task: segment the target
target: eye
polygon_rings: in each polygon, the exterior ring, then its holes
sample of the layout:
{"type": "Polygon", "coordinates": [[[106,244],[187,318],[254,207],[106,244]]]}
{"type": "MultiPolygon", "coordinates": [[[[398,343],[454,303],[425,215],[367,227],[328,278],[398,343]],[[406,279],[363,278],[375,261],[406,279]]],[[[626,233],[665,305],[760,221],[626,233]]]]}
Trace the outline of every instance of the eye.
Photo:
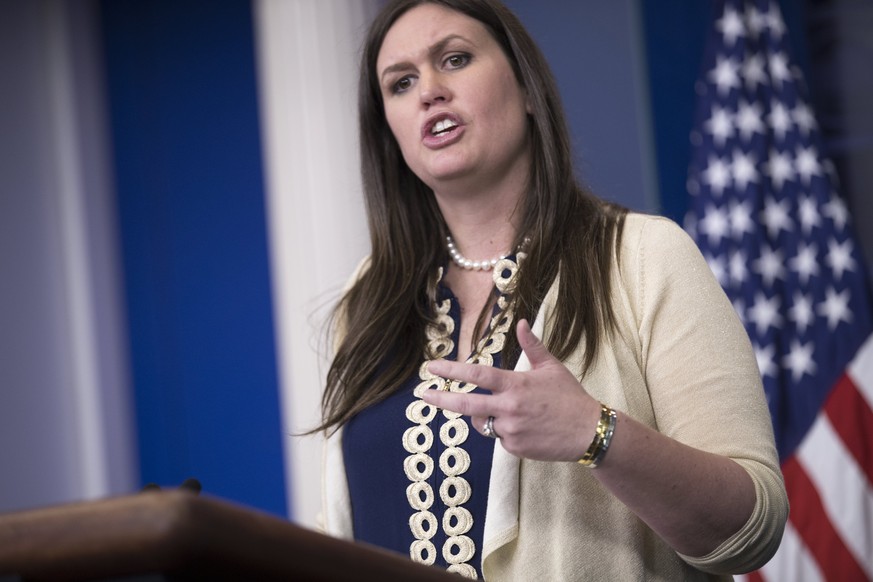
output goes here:
{"type": "Polygon", "coordinates": [[[468,54],[464,53],[460,53],[456,54],[453,54],[449,56],[444,60],[444,64],[447,68],[452,69],[458,69],[463,67],[467,65],[470,61],[472,57],[468,54]]]}
{"type": "Polygon", "coordinates": [[[391,90],[393,94],[397,94],[402,93],[409,89],[412,85],[412,78],[409,76],[404,76],[398,80],[391,86],[391,90]]]}

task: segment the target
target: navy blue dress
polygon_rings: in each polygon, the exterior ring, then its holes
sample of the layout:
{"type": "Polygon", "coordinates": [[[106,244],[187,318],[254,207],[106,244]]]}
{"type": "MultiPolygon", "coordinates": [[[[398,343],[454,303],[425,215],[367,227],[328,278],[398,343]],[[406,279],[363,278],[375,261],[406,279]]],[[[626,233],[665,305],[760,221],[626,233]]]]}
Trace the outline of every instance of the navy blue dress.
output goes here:
{"type": "MultiPolygon", "coordinates": [[[[404,466],[411,454],[404,444],[404,433],[414,426],[407,416],[408,406],[420,400],[412,392],[423,380],[417,373],[389,398],[361,412],[346,424],[343,439],[343,451],[350,495],[355,539],[410,556],[416,553],[410,546],[416,541],[409,522],[414,513],[408,490],[412,482],[404,466]]],[[[462,476],[470,486],[470,497],[462,504],[472,517],[472,525],[464,535],[472,540],[473,555],[461,566],[468,569],[467,575],[481,577],[481,549],[494,443],[469,425],[469,417],[460,417],[469,429],[466,439],[461,446],[469,456],[469,467],[462,476]]],[[[424,481],[430,486],[432,503],[428,508],[436,519],[437,526],[430,539],[435,549],[434,565],[445,568],[450,565],[443,556],[446,551],[456,555],[460,548],[445,544],[449,537],[445,529],[456,521],[443,522],[448,506],[443,497],[456,495],[454,487],[445,487],[446,474],[441,470],[440,459],[447,447],[440,436],[442,428],[449,420],[439,412],[427,425],[433,434],[432,443],[427,453],[433,461],[433,471],[424,481]]],[[[447,358],[457,360],[460,323],[460,305],[448,287],[440,283],[437,290],[438,304],[449,300],[447,315],[455,322],[451,336],[453,347],[447,358]]],[[[493,365],[499,367],[501,353],[493,353],[493,365]]],[[[477,387],[473,392],[482,392],[483,388],[477,387]]],[[[495,315],[500,311],[495,304],[495,315]]]]}

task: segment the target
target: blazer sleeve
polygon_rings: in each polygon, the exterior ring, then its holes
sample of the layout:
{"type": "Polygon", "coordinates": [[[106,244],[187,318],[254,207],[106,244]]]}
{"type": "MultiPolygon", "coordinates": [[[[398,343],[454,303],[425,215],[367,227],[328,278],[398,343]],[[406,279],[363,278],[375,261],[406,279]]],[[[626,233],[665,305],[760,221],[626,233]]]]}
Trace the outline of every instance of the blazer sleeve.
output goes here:
{"type": "Polygon", "coordinates": [[[699,557],[680,556],[689,564],[703,571],[718,574],[746,572],[759,567],[772,557],[779,545],[788,512],[788,503],[773,436],[772,425],[754,352],[747,334],[733,307],[696,246],[687,234],[673,222],[664,218],[637,217],[643,223],[622,246],[623,275],[630,278],[643,369],[659,432],[693,447],[731,458],[747,471],[755,485],[756,504],[750,518],[742,528],[707,556],[699,557]]]}

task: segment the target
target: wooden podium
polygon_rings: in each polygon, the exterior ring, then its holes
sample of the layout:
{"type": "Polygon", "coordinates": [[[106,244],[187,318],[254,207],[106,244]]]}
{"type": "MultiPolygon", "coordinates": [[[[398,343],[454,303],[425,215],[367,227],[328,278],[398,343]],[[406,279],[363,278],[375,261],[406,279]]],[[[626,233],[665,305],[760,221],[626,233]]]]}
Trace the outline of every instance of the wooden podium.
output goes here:
{"type": "Polygon", "coordinates": [[[178,490],[147,493],[0,515],[0,582],[82,581],[127,582],[167,581],[172,582],[208,581],[225,582],[406,580],[448,582],[460,579],[440,569],[423,566],[398,555],[369,546],[339,540],[294,525],[282,519],[221,500],[178,490]]]}

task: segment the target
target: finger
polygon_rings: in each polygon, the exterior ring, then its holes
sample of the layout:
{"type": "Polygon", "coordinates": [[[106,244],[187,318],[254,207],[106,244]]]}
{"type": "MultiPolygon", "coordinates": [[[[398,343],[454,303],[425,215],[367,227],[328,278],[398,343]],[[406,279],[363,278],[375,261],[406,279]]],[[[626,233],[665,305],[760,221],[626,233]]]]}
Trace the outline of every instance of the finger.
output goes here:
{"type": "Polygon", "coordinates": [[[490,401],[494,398],[488,395],[480,394],[458,393],[430,389],[423,392],[421,398],[426,402],[436,407],[458,413],[465,416],[480,417],[486,418],[494,413],[494,403],[490,401]]]}
{"type": "Polygon", "coordinates": [[[547,348],[537,336],[533,333],[527,320],[523,319],[518,322],[516,328],[516,332],[519,344],[530,362],[532,368],[536,368],[550,361],[553,357],[547,348]]]}
{"type": "Polygon", "coordinates": [[[472,384],[479,386],[494,393],[499,393],[505,389],[506,371],[483,365],[470,364],[443,360],[435,360],[428,363],[427,369],[432,374],[442,377],[472,384]]]}
{"type": "MultiPolygon", "coordinates": [[[[488,417],[474,417],[470,417],[470,426],[474,428],[478,432],[484,436],[484,429],[488,421],[488,417]]],[[[491,426],[494,438],[502,438],[503,436],[498,427],[499,425],[499,417],[494,417],[491,426]]]]}

